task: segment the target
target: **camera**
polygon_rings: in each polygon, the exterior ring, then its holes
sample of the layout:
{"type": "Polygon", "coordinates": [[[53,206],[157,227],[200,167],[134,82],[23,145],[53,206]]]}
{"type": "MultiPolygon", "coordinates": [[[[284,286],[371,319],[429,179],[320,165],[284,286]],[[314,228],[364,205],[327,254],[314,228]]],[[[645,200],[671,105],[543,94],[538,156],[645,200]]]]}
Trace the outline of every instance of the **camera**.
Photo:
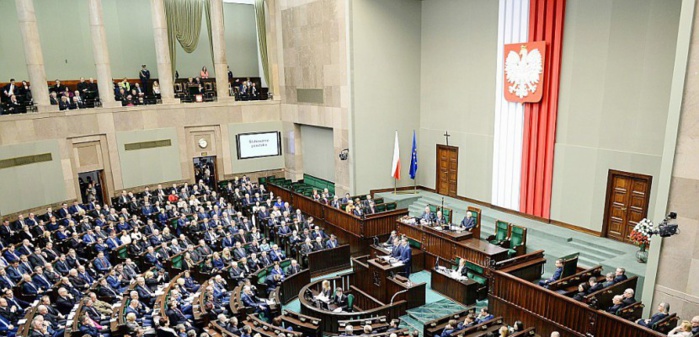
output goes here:
{"type": "Polygon", "coordinates": [[[669,237],[680,233],[680,231],[677,223],[669,223],[670,220],[676,220],[677,216],[677,212],[670,212],[662,222],[658,226],[656,230],[651,233],[653,234],[657,234],[661,237],[666,238],[664,237],[669,237]]]}

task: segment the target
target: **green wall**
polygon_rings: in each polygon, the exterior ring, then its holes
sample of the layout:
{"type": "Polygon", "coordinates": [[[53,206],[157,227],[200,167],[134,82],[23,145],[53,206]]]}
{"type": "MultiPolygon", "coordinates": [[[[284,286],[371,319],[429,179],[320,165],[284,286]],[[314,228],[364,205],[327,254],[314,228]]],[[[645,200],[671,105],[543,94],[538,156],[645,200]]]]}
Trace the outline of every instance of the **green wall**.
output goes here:
{"type": "Polygon", "coordinates": [[[156,129],[121,132],[117,132],[116,136],[123,184],[124,188],[129,188],[146,185],[179,180],[183,179],[179,151],[177,132],[176,128],[165,128],[161,129],[156,129]],[[146,149],[134,150],[126,151],[124,145],[132,143],[162,140],[171,139],[171,146],[146,149]]]}
{"type": "Polygon", "coordinates": [[[313,126],[300,125],[301,132],[303,163],[304,173],[333,182],[335,181],[335,164],[336,156],[333,141],[333,129],[313,126]]]}
{"type": "Polygon", "coordinates": [[[284,142],[284,138],[282,134],[282,156],[277,156],[249,159],[238,159],[237,150],[236,135],[243,133],[260,132],[277,131],[282,132],[282,121],[273,121],[271,122],[248,123],[232,124],[228,125],[231,159],[233,168],[232,173],[240,173],[279,169],[284,168],[285,164],[284,157],[287,148],[284,142]]]}
{"type": "MultiPolygon", "coordinates": [[[[43,54],[47,80],[64,79],[77,79],[81,77],[95,77],[96,73],[92,49],[87,1],[75,0],[36,0],[34,4],[43,54]]],[[[8,15],[3,13],[0,16],[8,15]]]]}
{"type": "Polygon", "coordinates": [[[464,1],[460,0],[422,1],[422,32],[420,97],[420,166],[417,183],[432,188],[436,188],[436,144],[445,144],[445,130],[450,133],[449,144],[459,147],[459,168],[457,192],[461,195],[487,202],[491,201],[492,163],[495,100],[494,95],[497,45],[498,1],[492,0],[464,1]]]}
{"type": "Polygon", "coordinates": [[[0,20],[3,26],[0,36],[0,66],[0,82],[7,82],[11,78],[15,78],[17,81],[28,80],[28,76],[24,54],[24,48],[21,36],[16,10],[15,1],[7,1],[0,1],[0,20]]]}
{"type": "Polygon", "coordinates": [[[0,193],[0,214],[6,214],[63,201],[67,199],[65,180],[63,174],[59,145],[56,140],[50,140],[37,142],[0,146],[0,160],[12,158],[51,153],[52,161],[0,169],[0,177],[3,193],[0,193]]]}
{"type": "MultiPolygon", "coordinates": [[[[88,78],[96,76],[90,31],[87,0],[34,0],[35,8],[48,80],[88,78]]],[[[150,0],[103,0],[104,22],[112,69],[113,78],[137,78],[142,64],[147,64],[153,78],[158,77],[153,35],[150,0]]],[[[259,76],[256,30],[253,5],[224,3],[224,19],[227,56],[231,69],[236,76],[259,76]]],[[[3,32],[0,36],[0,81],[7,81],[11,76],[18,80],[28,79],[22,42],[14,0],[1,0],[0,5],[0,20],[3,24],[3,32]]],[[[204,15],[198,48],[191,54],[184,52],[178,43],[177,68],[182,78],[198,76],[202,66],[206,65],[212,77],[216,75],[213,68],[208,34],[205,28],[206,20],[204,15]]]]}
{"type": "Polygon", "coordinates": [[[259,77],[258,54],[255,13],[253,5],[230,3],[224,3],[224,22],[226,34],[226,57],[231,70],[236,77],[259,77]]]}
{"type": "Polygon", "coordinates": [[[146,64],[151,73],[151,77],[156,78],[158,77],[152,25],[152,17],[150,1],[136,0],[102,0],[105,31],[107,38],[111,64],[112,76],[116,78],[137,78],[142,64],[146,64]]]}
{"type": "Polygon", "coordinates": [[[555,154],[551,218],[598,231],[602,229],[608,170],[612,169],[654,176],[649,209],[653,209],[656,196],[656,184],[660,168],[674,62],[681,0],[617,0],[612,2],[603,0],[568,0],[566,10],[558,119],[555,154]]]}
{"type": "Polygon", "coordinates": [[[414,184],[408,174],[411,152],[412,133],[419,128],[420,98],[420,58],[421,0],[352,0],[351,5],[351,56],[353,120],[351,129],[353,142],[351,146],[350,158],[354,163],[354,171],[355,193],[368,193],[370,189],[393,186],[394,182],[390,174],[391,168],[395,135],[395,130],[399,132],[400,152],[403,169],[399,186],[406,186],[414,184]]]}

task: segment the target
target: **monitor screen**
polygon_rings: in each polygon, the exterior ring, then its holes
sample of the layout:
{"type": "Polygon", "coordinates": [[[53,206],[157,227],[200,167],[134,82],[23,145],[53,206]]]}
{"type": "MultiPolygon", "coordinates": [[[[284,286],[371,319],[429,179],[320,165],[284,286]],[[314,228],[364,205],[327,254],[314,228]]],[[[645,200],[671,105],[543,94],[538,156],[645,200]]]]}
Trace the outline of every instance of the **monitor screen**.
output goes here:
{"type": "Polygon", "coordinates": [[[268,132],[237,134],[237,141],[238,159],[247,159],[281,155],[281,133],[277,131],[268,132]]]}

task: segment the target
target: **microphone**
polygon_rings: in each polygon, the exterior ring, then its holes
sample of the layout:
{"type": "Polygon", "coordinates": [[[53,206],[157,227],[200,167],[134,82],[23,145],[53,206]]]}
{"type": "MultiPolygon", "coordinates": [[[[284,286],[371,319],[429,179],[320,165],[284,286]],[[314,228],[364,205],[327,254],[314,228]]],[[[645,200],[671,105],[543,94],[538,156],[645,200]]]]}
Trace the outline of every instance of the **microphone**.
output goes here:
{"type": "Polygon", "coordinates": [[[373,236],[373,241],[374,245],[378,245],[377,246],[379,245],[379,241],[377,236],[375,236],[374,238],[373,236]]]}
{"type": "Polygon", "coordinates": [[[440,258],[439,256],[438,256],[435,263],[435,269],[439,266],[440,258]]]}

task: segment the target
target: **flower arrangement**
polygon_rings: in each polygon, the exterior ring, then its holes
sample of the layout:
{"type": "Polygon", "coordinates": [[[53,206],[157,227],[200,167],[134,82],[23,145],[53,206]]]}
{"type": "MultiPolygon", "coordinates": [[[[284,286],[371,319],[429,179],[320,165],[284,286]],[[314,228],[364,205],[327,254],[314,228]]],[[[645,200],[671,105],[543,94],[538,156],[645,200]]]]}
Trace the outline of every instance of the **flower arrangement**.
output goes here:
{"type": "Polygon", "coordinates": [[[645,217],[636,225],[629,236],[631,240],[643,250],[650,244],[651,234],[653,230],[653,223],[645,217]]]}

